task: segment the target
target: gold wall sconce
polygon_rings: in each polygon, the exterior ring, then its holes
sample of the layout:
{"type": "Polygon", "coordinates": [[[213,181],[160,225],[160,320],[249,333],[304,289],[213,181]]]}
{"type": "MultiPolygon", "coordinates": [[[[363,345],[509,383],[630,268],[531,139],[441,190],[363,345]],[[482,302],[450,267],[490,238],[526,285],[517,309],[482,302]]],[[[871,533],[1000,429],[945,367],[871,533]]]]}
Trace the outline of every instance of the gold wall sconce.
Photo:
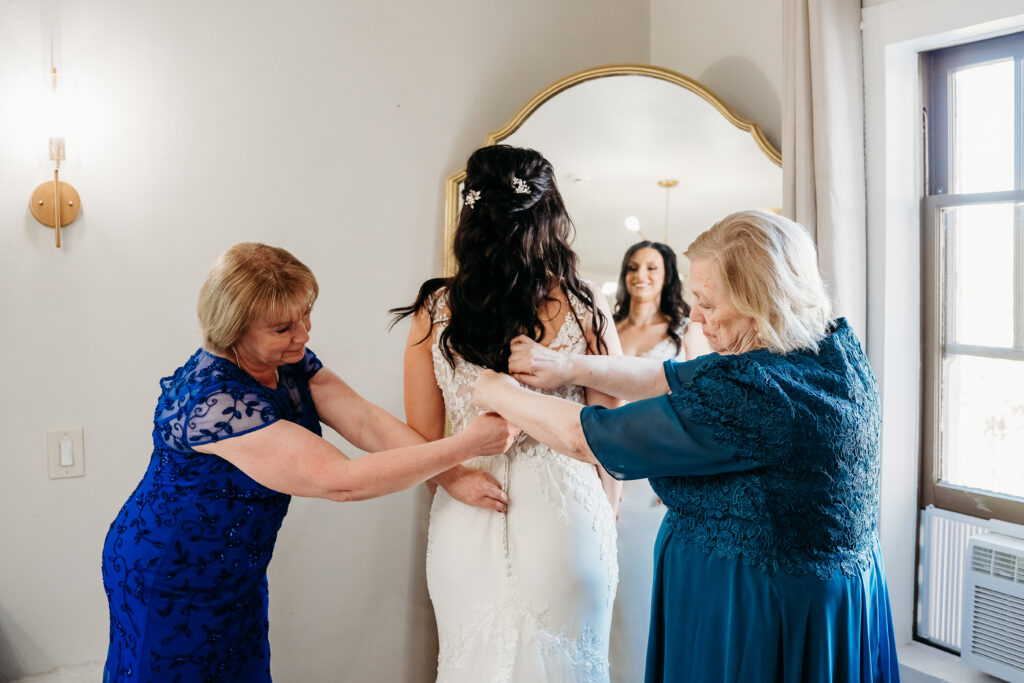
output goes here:
{"type": "MultiPolygon", "coordinates": [[[[30,201],[30,210],[35,219],[42,224],[55,230],[55,247],[61,248],[61,228],[69,225],[77,218],[80,208],[80,198],[76,190],[69,184],[61,181],[59,175],[61,162],[66,159],[64,137],[49,137],[49,159],[55,163],[53,180],[42,183],[33,191],[30,201]]],[[[54,66],[51,71],[51,91],[57,92],[57,71],[54,66]]]]}

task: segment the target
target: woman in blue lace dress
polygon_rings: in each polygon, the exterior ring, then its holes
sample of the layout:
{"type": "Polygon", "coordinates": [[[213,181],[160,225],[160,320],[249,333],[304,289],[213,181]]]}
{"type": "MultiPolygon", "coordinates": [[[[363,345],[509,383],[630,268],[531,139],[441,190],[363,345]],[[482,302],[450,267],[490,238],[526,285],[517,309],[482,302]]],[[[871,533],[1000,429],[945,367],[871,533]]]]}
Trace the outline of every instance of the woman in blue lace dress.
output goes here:
{"type": "Polygon", "coordinates": [[[555,357],[523,337],[514,341],[510,369],[522,382],[540,387],[575,382],[635,402],[614,410],[574,406],[527,391],[506,375],[487,373],[478,380],[475,397],[481,408],[495,410],[542,442],[582,460],[601,463],[611,474],[628,479],[648,477],[668,509],[655,546],[655,573],[646,676],[647,682],[757,682],[899,681],[887,588],[878,540],[879,406],[876,382],[856,336],[843,319],[831,320],[831,307],[818,271],[813,243],[804,228],[782,217],[754,211],[731,214],[700,236],[688,249],[695,306],[690,316],[702,325],[713,353],[691,361],[658,363],[631,357],[555,357]]]}
{"type": "Polygon", "coordinates": [[[270,682],[266,569],[292,494],[344,501],[371,498],[413,486],[474,456],[503,453],[516,433],[501,418],[484,416],[457,436],[429,443],[384,410],[363,399],[307,350],[310,311],[319,289],[311,271],[285,250],[251,242],[231,246],[216,262],[200,292],[198,311],[205,344],[169,377],[163,379],[154,418],[152,457],[145,475],[111,525],[103,548],[102,573],[110,611],[110,641],[105,670],[106,682],[270,682]],[[321,436],[321,420],[359,448],[375,452],[352,461],[321,436]]]}

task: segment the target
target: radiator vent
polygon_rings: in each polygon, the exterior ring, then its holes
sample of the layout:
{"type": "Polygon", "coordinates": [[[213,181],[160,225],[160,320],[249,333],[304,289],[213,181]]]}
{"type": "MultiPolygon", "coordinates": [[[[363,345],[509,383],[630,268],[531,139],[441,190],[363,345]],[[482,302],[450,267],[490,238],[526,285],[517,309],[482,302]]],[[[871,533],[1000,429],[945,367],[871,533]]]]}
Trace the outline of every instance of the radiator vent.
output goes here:
{"type": "Polygon", "coordinates": [[[974,638],[971,644],[971,651],[1020,670],[1024,673],[1024,600],[979,587],[975,592],[973,623],[974,638]]]}
{"type": "Polygon", "coordinates": [[[919,574],[917,637],[959,652],[962,644],[962,624],[965,559],[970,538],[988,530],[985,520],[929,507],[921,511],[920,569],[919,574]]]}
{"type": "Polygon", "coordinates": [[[964,594],[964,644],[961,654],[963,660],[978,669],[1012,682],[1024,682],[1024,541],[996,534],[983,534],[970,539],[968,553],[970,570],[965,573],[964,594]]]}
{"type": "Polygon", "coordinates": [[[971,569],[976,572],[1011,581],[1015,583],[1024,584],[1024,563],[1021,558],[1014,554],[995,550],[989,547],[975,546],[971,556],[971,569]]]}

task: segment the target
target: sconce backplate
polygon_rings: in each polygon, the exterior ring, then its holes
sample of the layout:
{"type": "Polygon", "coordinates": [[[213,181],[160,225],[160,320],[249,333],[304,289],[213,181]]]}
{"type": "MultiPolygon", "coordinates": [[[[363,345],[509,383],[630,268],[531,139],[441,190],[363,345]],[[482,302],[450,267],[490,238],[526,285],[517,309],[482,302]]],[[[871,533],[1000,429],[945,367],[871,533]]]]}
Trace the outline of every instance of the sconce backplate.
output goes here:
{"type": "MultiPolygon", "coordinates": [[[[42,224],[52,228],[56,227],[54,207],[55,196],[54,189],[54,181],[49,181],[41,184],[33,191],[30,201],[30,210],[33,216],[42,224]]],[[[67,226],[77,218],[80,208],[80,198],[78,192],[70,185],[61,181],[59,187],[60,222],[61,227],[67,226]]]]}

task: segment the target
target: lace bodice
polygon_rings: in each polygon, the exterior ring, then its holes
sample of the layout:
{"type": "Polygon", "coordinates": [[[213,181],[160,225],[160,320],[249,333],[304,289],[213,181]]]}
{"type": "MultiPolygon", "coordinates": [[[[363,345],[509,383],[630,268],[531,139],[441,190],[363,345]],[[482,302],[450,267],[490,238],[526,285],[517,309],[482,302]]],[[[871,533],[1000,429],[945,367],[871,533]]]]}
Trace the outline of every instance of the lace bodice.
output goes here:
{"type": "MultiPolygon", "coordinates": [[[[675,343],[670,337],[667,336],[654,346],[646,351],[637,355],[642,358],[664,361],[669,359],[686,360],[686,351],[681,342],[678,350],[675,343]]],[[[682,339],[689,321],[687,318],[683,322],[679,327],[676,334],[682,339]]]]}
{"type": "MultiPolygon", "coordinates": [[[[443,289],[438,291],[428,303],[434,325],[431,351],[436,381],[443,394],[447,417],[453,433],[459,432],[474,418],[482,413],[472,401],[473,387],[481,371],[480,367],[468,362],[456,355],[454,369],[444,357],[439,346],[439,337],[448,321],[447,290],[443,289]]],[[[572,310],[567,310],[555,339],[550,343],[549,348],[566,353],[586,353],[587,344],[581,324],[588,312],[582,302],[570,293],[568,299],[572,310]]],[[[583,387],[569,385],[552,391],[530,389],[537,392],[555,396],[583,404],[585,400],[583,387]]],[[[519,441],[520,446],[530,439],[522,435],[519,441]]]]}

